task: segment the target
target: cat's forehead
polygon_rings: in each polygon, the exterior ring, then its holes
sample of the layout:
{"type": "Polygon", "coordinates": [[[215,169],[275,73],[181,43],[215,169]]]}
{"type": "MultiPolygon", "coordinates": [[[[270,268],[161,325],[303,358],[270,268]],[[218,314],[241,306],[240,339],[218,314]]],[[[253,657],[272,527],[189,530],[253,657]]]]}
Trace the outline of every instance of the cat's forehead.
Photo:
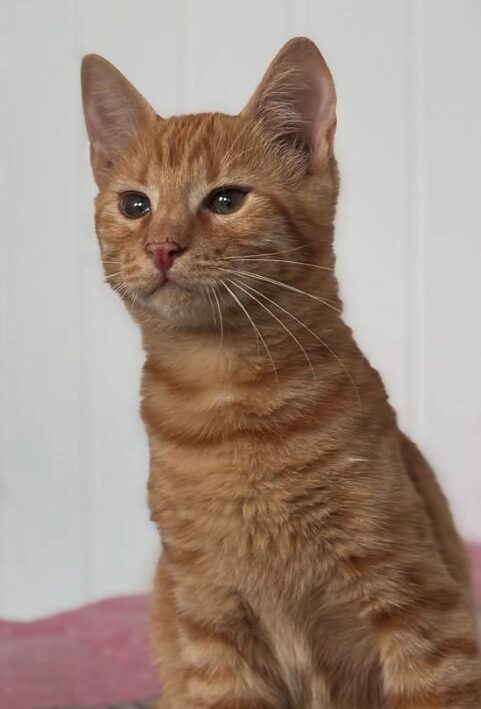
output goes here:
{"type": "Polygon", "coordinates": [[[296,172],[289,163],[279,159],[278,155],[257,124],[241,115],[230,115],[219,113],[201,113],[164,118],[158,117],[154,126],[134,152],[126,156],[119,177],[123,189],[136,188],[154,192],[161,192],[164,196],[171,195],[173,199],[190,194],[194,197],[204,194],[206,190],[225,185],[251,185],[268,182],[271,186],[277,182],[287,184],[296,172]]]}
{"type": "Polygon", "coordinates": [[[167,119],[158,118],[153,137],[155,148],[149,161],[150,170],[176,180],[198,176],[209,181],[216,181],[226,169],[238,168],[241,162],[240,157],[251,137],[245,125],[239,117],[216,113],[175,116],[167,119]]]}

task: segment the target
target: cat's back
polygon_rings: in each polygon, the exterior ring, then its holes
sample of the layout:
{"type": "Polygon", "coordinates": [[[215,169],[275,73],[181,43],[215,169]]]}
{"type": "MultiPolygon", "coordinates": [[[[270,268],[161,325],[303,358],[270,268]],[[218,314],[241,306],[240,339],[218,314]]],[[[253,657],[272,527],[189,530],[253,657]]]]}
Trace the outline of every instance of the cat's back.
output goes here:
{"type": "Polygon", "coordinates": [[[401,448],[407,472],[418,494],[422,499],[441,553],[452,576],[458,581],[462,582],[466,588],[470,589],[470,581],[469,570],[465,551],[459,535],[455,527],[452,515],[446,498],[431,467],[415,444],[405,434],[401,433],[401,448]]]}

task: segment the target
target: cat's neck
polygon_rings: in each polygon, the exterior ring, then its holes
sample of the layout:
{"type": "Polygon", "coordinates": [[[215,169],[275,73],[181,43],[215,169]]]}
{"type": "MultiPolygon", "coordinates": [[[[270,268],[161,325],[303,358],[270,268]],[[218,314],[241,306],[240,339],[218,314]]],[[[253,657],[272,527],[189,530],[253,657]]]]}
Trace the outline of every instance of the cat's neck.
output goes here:
{"type": "Polygon", "coordinates": [[[142,327],[143,342],[146,355],[145,369],[152,374],[150,385],[168,389],[170,393],[181,393],[202,396],[205,400],[219,397],[226,402],[228,398],[237,403],[245,399],[251,400],[253,390],[265,400],[267,409],[295,396],[297,392],[309,391],[310,396],[320,393],[339,379],[341,388],[345,383],[357,397],[355,377],[351,372],[363,367],[365,360],[355,344],[350,330],[337,314],[331,313],[320,323],[300,324],[293,322],[285,329],[278,324],[270,330],[261,326],[256,334],[248,322],[235,328],[226,329],[221,333],[214,329],[194,332],[170,329],[159,330],[148,325],[142,327]]]}

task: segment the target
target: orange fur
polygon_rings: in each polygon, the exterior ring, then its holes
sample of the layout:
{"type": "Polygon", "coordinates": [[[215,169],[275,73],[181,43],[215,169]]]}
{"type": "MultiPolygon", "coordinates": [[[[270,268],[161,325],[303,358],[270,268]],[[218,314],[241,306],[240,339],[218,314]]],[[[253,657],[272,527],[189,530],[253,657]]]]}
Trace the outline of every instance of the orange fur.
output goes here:
{"type": "Polygon", "coordinates": [[[250,103],[240,115],[205,114],[160,119],[119,73],[100,57],[87,57],[83,69],[84,97],[94,172],[100,189],[96,204],[96,224],[107,280],[118,290],[141,329],[146,356],[142,384],[142,416],[148,433],[151,459],[149,487],[150,513],[162,536],[163,548],[153,593],[152,646],[165,690],[158,709],[473,709],[481,707],[481,674],[465,557],[445,499],[430,468],[412,442],[400,431],[380,378],[363,357],[343,320],[334,269],[333,226],[339,180],[333,150],[335,93],[329,71],[312,42],[296,38],[279,53],[250,103]],[[159,288],[157,270],[144,251],[150,240],[175,240],[184,250],[171,269],[172,281],[159,288]],[[203,200],[212,189],[226,184],[250,187],[244,206],[226,217],[208,211],[203,200]],[[118,192],[135,189],[150,197],[152,212],[142,219],[128,220],[118,210],[118,192]]]}

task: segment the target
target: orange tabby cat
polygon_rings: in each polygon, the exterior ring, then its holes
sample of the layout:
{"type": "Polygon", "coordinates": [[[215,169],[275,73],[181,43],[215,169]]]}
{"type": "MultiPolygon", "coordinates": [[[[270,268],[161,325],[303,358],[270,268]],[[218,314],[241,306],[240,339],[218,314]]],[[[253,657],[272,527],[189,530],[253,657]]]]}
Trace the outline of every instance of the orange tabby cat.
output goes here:
{"type": "Polygon", "coordinates": [[[153,595],[152,644],[164,688],[158,709],[413,709],[430,708],[473,709],[481,707],[481,675],[466,561],[445,500],[423,456],[398,427],[381,380],[362,355],[343,321],[334,270],[333,226],[339,179],[333,152],[336,98],[332,77],[316,46],[301,37],[287,43],[272,63],[247,107],[239,115],[205,114],[161,119],[125,78],[104,59],[91,54],[83,62],[83,96],[94,173],[97,183],[96,224],[106,275],[140,325],[146,356],[142,387],[142,413],[150,443],[149,503],[164,544],[153,595]]]}

